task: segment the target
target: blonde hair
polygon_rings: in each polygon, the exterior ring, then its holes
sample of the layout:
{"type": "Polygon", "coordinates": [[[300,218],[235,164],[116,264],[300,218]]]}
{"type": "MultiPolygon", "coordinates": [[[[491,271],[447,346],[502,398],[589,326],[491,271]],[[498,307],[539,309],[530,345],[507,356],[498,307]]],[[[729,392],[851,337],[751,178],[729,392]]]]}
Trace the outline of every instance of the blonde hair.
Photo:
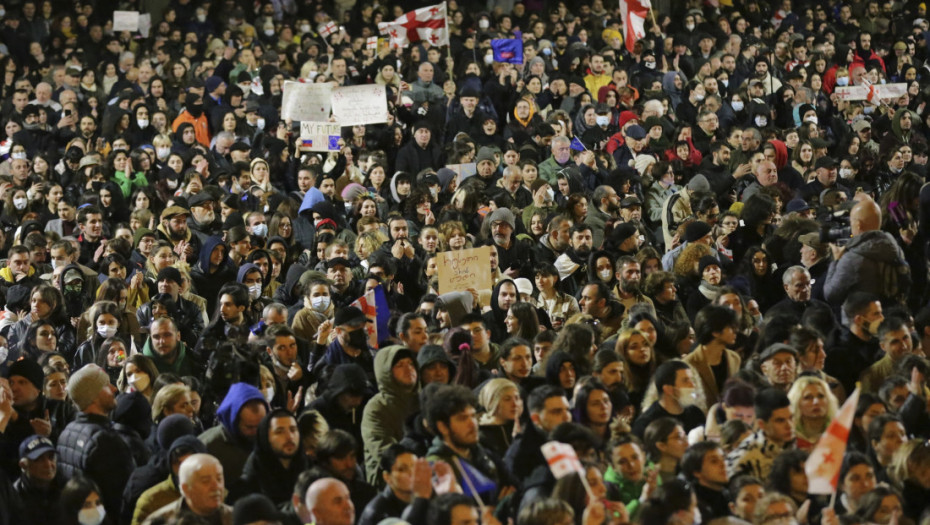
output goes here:
{"type": "Polygon", "coordinates": [[[496,378],[487,382],[481,390],[479,396],[479,404],[487,410],[481,416],[479,420],[479,424],[493,424],[495,415],[501,400],[506,392],[511,389],[519,391],[517,385],[509,379],[503,378],[496,378]]]}
{"type": "Polygon", "coordinates": [[[362,247],[363,247],[369,256],[380,248],[389,238],[379,229],[375,229],[366,232],[358,236],[355,243],[355,251],[357,255],[362,247]]]}
{"type": "Polygon", "coordinates": [[[165,417],[164,410],[177,402],[182,396],[191,394],[191,390],[188,386],[181,384],[170,384],[159,389],[152,403],[152,418],[155,423],[158,423],[165,417]]]}
{"type": "Polygon", "coordinates": [[[838,410],[838,401],[827,383],[818,377],[810,375],[805,375],[798,377],[787,394],[791,404],[793,412],[792,417],[796,430],[804,436],[809,430],[804,428],[801,412],[799,406],[804,390],[809,386],[817,386],[821,388],[825,394],[827,401],[827,409],[825,417],[824,425],[822,429],[810,429],[811,432],[821,433],[824,432],[838,410]]]}
{"type": "Polygon", "coordinates": [[[889,466],[888,471],[891,479],[899,490],[902,488],[905,481],[914,477],[918,466],[922,465],[927,468],[930,468],[930,443],[925,439],[913,439],[903,444],[895,453],[889,466]]]}

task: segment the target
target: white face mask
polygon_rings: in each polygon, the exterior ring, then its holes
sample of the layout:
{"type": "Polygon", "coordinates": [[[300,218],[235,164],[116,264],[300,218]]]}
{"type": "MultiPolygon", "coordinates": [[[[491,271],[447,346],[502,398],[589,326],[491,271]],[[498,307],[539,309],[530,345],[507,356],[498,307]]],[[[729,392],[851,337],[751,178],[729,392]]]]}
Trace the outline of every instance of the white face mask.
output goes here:
{"type": "Polygon", "coordinates": [[[610,269],[606,269],[598,272],[598,276],[604,281],[610,281],[612,277],[612,273],[610,269]]]}
{"type": "Polygon", "coordinates": [[[329,308],[331,301],[330,296],[320,296],[311,298],[311,306],[314,311],[321,313],[325,312],[329,308]]]}
{"type": "Polygon", "coordinates": [[[106,515],[105,509],[101,503],[95,507],[88,509],[80,509],[78,517],[78,522],[82,525],[100,525],[103,521],[106,515]]]}
{"type": "Polygon", "coordinates": [[[436,199],[438,196],[439,191],[438,188],[432,187],[429,190],[432,197],[432,198],[436,199]]]}
{"type": "Polygon", "coordinates": [[[480,29],[488,29],[490,24],[488,19],[480,19],[478,25],[480,29]]]}
{"type": "Polygon", "coordinates": [[[274,399],[275,391],[273,387],[269,387],[262,390],[263,396],[267,402],[272,403],[270,402],[274,399]]]}
{"type": "Polygon", "coordinates": [[[696,404],[696,393],[695,388],[679,388],[679,393],[678,402],[684,407],[690,406],[696,404]]]}
{"type": "Polygon", "coordinates": [[[729,83],[729,80],[727,79],[723,79],[725,80],[720,80],[720,82],[724,87],[728,87],[729,83]]]}
{"type": "Polygon", "coordinates": [[[99,326],[98,324],[97,329],[97,333],[102,337],[107,338],[111,337],[115,335],[117,331],[117,326],[105,325],[99,326]]]}
{"type": "Polygon", "coordinates": [[[258,118],[256,121],[256,128],[260,130],[263,130],[265,126],[265,119],[263,118],[258,118]]]}
{"type": "Polygon", "coordinates": [[[143,373],[135,373],[130,376],[128,380],[129,383],[136,391],[143,392],[147,389],[150,383],[150,379],[148,375],[143,373]]]}
{"type": "Polygon", "coordinates": [[[754,120],[756,125],[759,127],[764,127],[766,126],[768,122],[766,117],[760,116],[756,116],[754,120]]]}
{"type": "Polygon", "coordinates": [[[302,24],[299,29],[302,34],[305,33],[309,33],[311,30],[311,26],[308,24],[302,24]]]}
{"type": "Polygon", "coordinates": [[[875,107],[870,105],[865,105],[867,106],[864,106],[863,110],[865,114],[870,114],[874,112],[875,107]]]}
{"type": "Polygon", "coordinates": [[[610,118],[609,116],[597,116],[596,119],[596,124],[599,126],[606,126],[609,124],[610,118]]]}
{"type": "Polygon", "coordinates": [[[841,87],[850,85],[849,84],[849,77],[838,77],[836,80],[836,85],[841,87]]]}
{"type": "Polygon", "coordinates": [[[254,300],[260,297],[262,291],[262,287],[260,283],[256,283],[248,287],[249,295],[250,299],[254,300]]]}
{"type": "Polygon", "coordinates": [[[853,177],[853,170],[850,168],[843,168],[839,169],[839,176],[844,179],[852,179],[853,177]]]}
{"type": "Polygon", "coordinates": [[[732,109],[737,112],[742,111],[744,108],[744,103],[741,101],[732,101],[731,104],[732,109]]]}
{"type": "Polygon", "coordinates": [[[694,30],[695,26],[695,24],[691,23],[693,24],[686,24],[685,26],[688,31],[690,31],[694,30]]]}
{"type": "Polygon", "coordinates": [[[24,152],[18,152],[10,154],[11,158],[16,159],[27,159],[27,154],[24,152]]]}
{"type": "Polygon", "coordinates": [[[273,29],[266,29],[265,31],[264,29],[264,34],[269,37],[270,37],[274,36],[275,32],[275,30],[273,29]]]}
{"type": "Polygon", "coordinates": [[[805,120],[807,122],[815,124],[815,125],[818,124],[818,118],[815,114],[814,116],[807,117],[805,120]]]}
{"type": "Polygon", "coordinates": [[[491,65],[493,62],[494,61],[493,54],[488,54],[484,56],[484,61],[486,65],[491,65]]]}
{"type": "Polygon", "coordinates": [[[644,62],[644,66],[648,69],[655,69],[656,67],[656,62],[648,61],[650,62],[644,62]]]}
{"type": "Polygon", "coordinates": [[[14,198],[13,201],[14,207],[18,210],[22,210],[26,208],[28,202],[26,198],[25,198],[19,197],[21,198],[14,198]]]}
{"type": "Polygon", "coordinates": [[[206,16],[205,14],[197,14],[196,16],[197,20],[201,23],[203,23],[205,22],[207,17],[206,16]]]}
{"type": "Polygon", "coordinates": [[[267,233],[267,224],[263,223],[261,224],[257,224],[252,226],[252,233],[257,236],[261,237],[265,237],[267,233]]]}
{"type": "Polygon", "coordinates": [[[178,186],[178,182],[177,180],[167,179],[166,182],[168,188],[173,190],[177,188],[178,186]]]}
{"type": "Polygon", "coordinates": [[[164,160],[169,156],[171,151],[170,147],[159,147],[157,148],[156,149],[156,154],[158,159],[160,160],[164,160]]]}
{"type": "Polygon", "coordinates": [[[243,85],[239,85],[240,88],[243,92],[243,97],[247,97],[250,94],[251,90],[251,84],[245,84],[243,85]]]}
{"type": "Polygon", "coordinates": [[[149,125],[149,120],[145,119],[137,119],[137,123],[140,128],[143,129],[147,128],[149,125]]]}
{"type": "Polygon", "coordinates": [[[704,100],[705,99],[705,95],[701,94],[695,94],[694,97],[695,101],[700,102],[704,100]]]}

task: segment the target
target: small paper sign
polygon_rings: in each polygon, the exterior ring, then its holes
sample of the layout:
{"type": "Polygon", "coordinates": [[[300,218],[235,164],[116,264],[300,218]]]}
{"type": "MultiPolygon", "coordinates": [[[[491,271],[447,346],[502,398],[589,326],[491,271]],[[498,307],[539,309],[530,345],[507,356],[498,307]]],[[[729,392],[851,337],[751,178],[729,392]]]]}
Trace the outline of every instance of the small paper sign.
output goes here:
{"type": "Polygon", "coordinates": [[[134,32],[139,30],[139,23],[140,13],[137,11],[113,11],[113,32],[128,31],[134,32]]]}
{"type": "Polygon", "coordinates": [[[341,126],[337,123],[310,121],[302,121],[300,135],[302,149],[312,151],[320,151],[324,152],[340,150],[339,143],[341,136],[341,126]]]}

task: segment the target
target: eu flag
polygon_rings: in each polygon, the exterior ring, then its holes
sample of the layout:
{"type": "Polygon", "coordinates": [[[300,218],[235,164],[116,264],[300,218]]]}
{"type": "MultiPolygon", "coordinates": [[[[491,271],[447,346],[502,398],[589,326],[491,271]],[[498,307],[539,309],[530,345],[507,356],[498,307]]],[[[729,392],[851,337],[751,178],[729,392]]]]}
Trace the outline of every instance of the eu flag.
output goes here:
{"type": "Polygon", "coordinates": [[[466,461],[456,457],[456,463],[458,464],[462,478],[461,486],[465,495],[474,496],[472,489],[479,494],[490,492],[497,489],[496,483],[466,461]]]}
{"type": "Polygon", "coordinates": [[[491,45],[493,52],[493,57],[494,61],[504,63],[523,64],[523,47],[522,40],[514,38],[515,39],[493,39],[491,45]]]}
{"type": "Polygon", "coordinates": [[[587,149],[583,143],[581,142],[579,138],[575,137],[574,137],[571,142],[570,146],[572,150],[577,151],[583,151],[587,150],[587,149]]]}

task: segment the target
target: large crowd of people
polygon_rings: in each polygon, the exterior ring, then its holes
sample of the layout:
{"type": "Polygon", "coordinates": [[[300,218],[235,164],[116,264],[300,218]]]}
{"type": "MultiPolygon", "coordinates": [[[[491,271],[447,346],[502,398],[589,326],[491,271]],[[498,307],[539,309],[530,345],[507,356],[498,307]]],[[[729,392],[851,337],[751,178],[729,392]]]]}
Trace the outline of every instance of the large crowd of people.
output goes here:
{"type": "Polygon", "coordinates": [[[589,525],[733,523],[826,525],[930,523],[930,185],[926,185],[930,120],[930,20],[921,0],[654,0],[639,32],[640,0],[448,0],[445,20],[408,16],[401,41],[378,28],[425,4],[374,0],[77,2],[9,0],[0,3],[0,496],[0,525],[261,524],[370,525],[589,525]],[[318,152],[281,105],[289,82],[384,86],[387,121],[343,127],[334,151],[318,152]],[[468,271],[491,285],[454,289],[440,274],[444,252],[479,249],[468,271]],[[843,456],[809,456],[824,435],[847,443],[843,456]],[[115,11],[140,11],[140,31],[113,31],[115,11]],[[831,428],[846,401],[854,410],[853,422],[831,428]]]}

